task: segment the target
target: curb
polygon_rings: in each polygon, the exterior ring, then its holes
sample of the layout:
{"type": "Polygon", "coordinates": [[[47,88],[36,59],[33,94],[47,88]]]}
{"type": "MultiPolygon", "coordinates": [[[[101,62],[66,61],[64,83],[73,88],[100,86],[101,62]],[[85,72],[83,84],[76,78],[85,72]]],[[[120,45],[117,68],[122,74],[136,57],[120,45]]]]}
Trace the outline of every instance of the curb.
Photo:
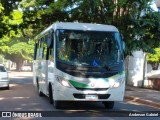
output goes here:
{"type": "Polygon", "coordinates": [[[135,102],[147,105],[158,108],[160,109],[160,103],[156,103],[152,101],[138,98],[139,97],[129,96],[125,96],[125,100],[131,100],[131,102],[135,102]]]}

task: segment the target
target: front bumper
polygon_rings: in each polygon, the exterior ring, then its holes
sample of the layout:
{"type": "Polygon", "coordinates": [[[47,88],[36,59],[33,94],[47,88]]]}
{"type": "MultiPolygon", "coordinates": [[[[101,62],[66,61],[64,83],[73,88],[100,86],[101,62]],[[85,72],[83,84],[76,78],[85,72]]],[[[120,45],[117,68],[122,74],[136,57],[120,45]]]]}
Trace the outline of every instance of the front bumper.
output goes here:
{"type": "Polygon", "coordinates": [[[53,96],[54,100],[67,101],[123,101],[124,97],[124,95],[125,89],[124,91],[125,86],[123,85],[119,86],[121,87],[115,88],[109,88],[105,90],[78,90],[75,88],[71,88],[65,87],[60,84],[57,84],[55,89],[53,91],[53,96]]]}
{"type": "Polygon", "coordinates": [[[4,80],[6,81],[2,80],[4,81],[0,81],[0,88],[3,87],[8,87],[9,85],[9,80],[4,80]]]}

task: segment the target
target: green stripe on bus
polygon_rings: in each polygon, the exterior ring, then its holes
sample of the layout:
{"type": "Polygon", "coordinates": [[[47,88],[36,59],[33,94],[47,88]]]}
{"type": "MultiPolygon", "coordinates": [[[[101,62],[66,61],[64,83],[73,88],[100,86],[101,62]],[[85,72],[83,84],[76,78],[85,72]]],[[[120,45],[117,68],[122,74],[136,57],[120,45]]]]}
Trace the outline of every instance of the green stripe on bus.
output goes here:
{"type": "Polygon", "coordinates": [[[82,88],[92,88],[88,85],[83,83],[81,83],[71,80],[68,81],[75,87],[82,88]]]}
{"type": "Polygon", "coordinates": [[[124,71],[123,71],[119,73],[119,75],[123,75],[124,73],[124,71]]]}
{"type": "MultiPolygon", "coordinates": [[[[73,80],[69,80],[69,81],[74,87],[83,88],[92,88],[90,85],[78,82],[77,82],[73,80]]],[[[103,79],[104,82],[108,82],[110,78],[111,79],[116,79],[114,78],[120,75],[123,75],[124,73],[124,71],[123,71],[118,74],[108,78],[103,79]]]]}

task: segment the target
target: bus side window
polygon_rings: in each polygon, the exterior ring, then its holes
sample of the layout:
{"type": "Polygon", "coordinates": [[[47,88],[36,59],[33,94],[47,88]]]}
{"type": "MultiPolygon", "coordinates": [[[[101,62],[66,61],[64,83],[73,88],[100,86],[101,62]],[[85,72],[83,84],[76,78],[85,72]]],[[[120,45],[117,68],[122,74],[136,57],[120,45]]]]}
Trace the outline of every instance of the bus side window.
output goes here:
{"type": "Polygon", "coordinates": [[[35,58],[40,59],[42,58],[42,47],[41,49],[42,45],[42,39],[39,39],[38,43],[37,44],[37,56],[36,54],[37,57],[35,58]]]}
{"type": "Polygon", "coordinates": [[[53,45],[54,41],[54,33],[52,32],[48,34],[47,43],[47,48],[51,48],[55,45],[53,45]]]}
{"type": "Polygon", "coordinates": [[[53,30],[50,34],[51,40],[51,48],[54,48],[54,32],[53,30]]]}
{"type": "Polygon", "coordinates": [[[53,42],[53,49],[54,47],[54,30],[51,34],[51,38],[53,42]]]}
{"type": "Polygon", "coordinates": [[[38,44],[36,43],[34,47],[34,60],[36,60],[36,58],[38,50],[38,44]]]}
{"type": "Polygon", "coordinates": [[[43,47],[42,46],[42,37],[39,41],[39,48],[43,47]]]}
{"type": "Polygon", "coordinates": [[[49,61],[50,59],[53,63],[54,61],[54,49],[52,48],[53,49],[49,49],[49,61]]]}
{"type": "Polygon", "coordinates": [[[47,34],[44,38],[43,36],[43,58],[45,61],[48,57],[47,56],[47,44],[48,36],[47,34]]]}
{"type": "MultiPolygon", "coordinates": [[[[50,32],[47,36],[46,38],[47,42],[46,40],[47,47],[46,50],[47,48],[46,55],[46,60],[50,59],[52,52],[50,52],[54,50],[54,32],[50,32]]],[[[53,56],[52,55],[52,57],[53,57],[53,56]]]]}
{"type": "Polygon", "coordinates": [[[49,50],[49,58],[53,63],[54,61],[54,32],[51,32],[50,37],[51,35],[52,44],[51,48],[49,50]]]}

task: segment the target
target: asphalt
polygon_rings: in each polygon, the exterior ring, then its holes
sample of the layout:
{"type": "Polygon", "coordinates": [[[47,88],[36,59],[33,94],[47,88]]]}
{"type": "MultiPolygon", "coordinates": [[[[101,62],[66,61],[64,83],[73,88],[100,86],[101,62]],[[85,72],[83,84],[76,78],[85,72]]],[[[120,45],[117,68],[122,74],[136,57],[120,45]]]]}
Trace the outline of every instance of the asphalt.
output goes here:
{"type": "Polygon", "coordinates": [[[147,88],[143,88],[131,86],[126,85],[126,86],[125,90],[126,88],[125,95],[125,100],[133,102],[135,102],[143,104],[157,108],[159,108],[160,110],[160,91],[158,90],[151,89],[147,88]]]}

